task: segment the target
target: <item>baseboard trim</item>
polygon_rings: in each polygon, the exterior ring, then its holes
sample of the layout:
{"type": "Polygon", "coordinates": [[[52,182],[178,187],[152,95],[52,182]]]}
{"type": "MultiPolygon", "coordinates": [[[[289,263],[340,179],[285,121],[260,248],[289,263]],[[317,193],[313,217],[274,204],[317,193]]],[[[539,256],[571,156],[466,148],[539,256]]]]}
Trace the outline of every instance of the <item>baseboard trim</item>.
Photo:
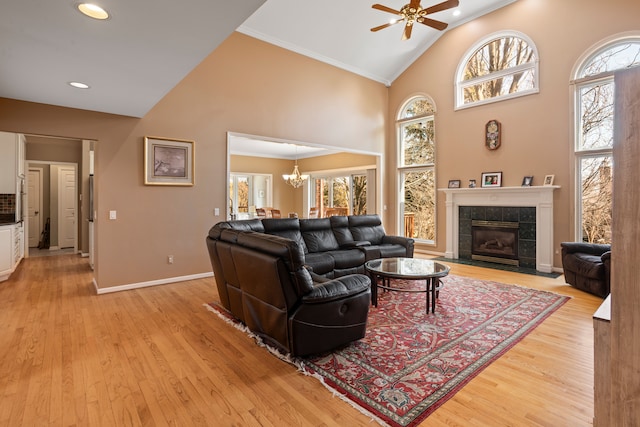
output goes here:
{"type": "Polygon", "coordinates": [[[105,288],[99,288],[95,279],[92,281],[98,295],[129,290],[137,289],[185,281],[200,279],[209,277],[213,277],[213,273],[211,272],[174,277],[144,282],[135,283],[111,287],[105,288]]]}

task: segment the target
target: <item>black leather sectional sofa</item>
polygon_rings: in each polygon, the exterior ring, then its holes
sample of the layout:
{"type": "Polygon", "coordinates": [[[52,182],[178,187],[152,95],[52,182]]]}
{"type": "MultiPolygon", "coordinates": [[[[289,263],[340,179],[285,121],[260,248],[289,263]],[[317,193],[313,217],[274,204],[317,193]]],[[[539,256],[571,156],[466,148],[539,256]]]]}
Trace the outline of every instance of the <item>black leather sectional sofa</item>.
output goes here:
{"type": "Polygon", "coordinates": [[[317,219],[300,219],[294,218],[228,221],[216,224],[209,232],[206,240],[222,305],[251,330],[281,350],[295,356],[324,352],[363,337],[366,331],[366,323],[370,301],[370,279],[365,274],[364,265],[366,261],[382,257],[413,257],[414,239],[397,236],[387,236],[377,215],[358,216],[339,216],[317,219]]]}

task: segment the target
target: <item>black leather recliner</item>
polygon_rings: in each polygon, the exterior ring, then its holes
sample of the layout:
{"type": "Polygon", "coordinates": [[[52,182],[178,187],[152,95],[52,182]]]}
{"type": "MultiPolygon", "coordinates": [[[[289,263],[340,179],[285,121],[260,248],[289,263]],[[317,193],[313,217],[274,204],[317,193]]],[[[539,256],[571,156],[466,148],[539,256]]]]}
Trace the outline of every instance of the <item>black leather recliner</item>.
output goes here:
{"type": "Polygon", "coordinates": [[[605,298],[610,292],[611,250],[611,246],[606,244],[597,244],[578,242],[561,242],[562,254],[562,259],[565,281],[569,284],[577,288],[598,296],[605,298]]]}
{"type": "Polygon", "coordinates": [[[300,241],[265,233],[261,221],[243,221],[230,229],[228,223],[217,223],[209,232],[206,241],[221,302],[230,313],[268,343],[293,356],[299,356],[324,352],[364,337],[371,295],[369,277],[361,274],[346,275],[336,279],[319,278],[314,282],[311,272],[305,267],[305,255],[300,241]]]}

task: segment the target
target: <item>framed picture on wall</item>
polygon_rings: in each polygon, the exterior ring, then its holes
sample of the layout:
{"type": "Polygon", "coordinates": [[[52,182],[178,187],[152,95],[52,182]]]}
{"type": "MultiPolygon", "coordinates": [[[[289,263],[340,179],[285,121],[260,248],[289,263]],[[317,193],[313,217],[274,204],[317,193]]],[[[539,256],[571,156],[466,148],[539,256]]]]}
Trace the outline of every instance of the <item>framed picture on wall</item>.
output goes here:
{"type": "Polygon", "coordinates": [[[502,172],[486,172],[482,173],[481,182],[482,187],[501,187],[502,181],[502,172]]]}
{"type": "Polygon", "coordinates": [[[144,137],[144,185],[186,186],[194,186],[194,141],[156,137],[144,137]]]}

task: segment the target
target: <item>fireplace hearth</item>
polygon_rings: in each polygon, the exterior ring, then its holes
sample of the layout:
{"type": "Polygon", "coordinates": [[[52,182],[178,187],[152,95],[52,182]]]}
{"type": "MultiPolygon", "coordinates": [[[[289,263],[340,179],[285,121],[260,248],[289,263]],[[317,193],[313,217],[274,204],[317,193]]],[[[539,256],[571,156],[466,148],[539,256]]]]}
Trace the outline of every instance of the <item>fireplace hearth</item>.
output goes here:
{"type": "Polygon", "coordinates": [[[476,260],[500,263],[510,265],[519,266],[518,245],[519,223],[510,221],[498,221],[472,220],[471,259],[476,260]]]}

